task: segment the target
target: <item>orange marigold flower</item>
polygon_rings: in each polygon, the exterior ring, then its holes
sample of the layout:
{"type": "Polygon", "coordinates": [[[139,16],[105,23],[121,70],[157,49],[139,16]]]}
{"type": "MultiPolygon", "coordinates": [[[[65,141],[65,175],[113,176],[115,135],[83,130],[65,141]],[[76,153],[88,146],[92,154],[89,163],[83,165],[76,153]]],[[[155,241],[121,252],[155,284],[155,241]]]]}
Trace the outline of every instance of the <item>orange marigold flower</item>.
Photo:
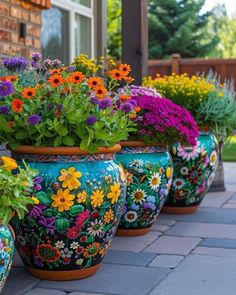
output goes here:
{"type": "Polygon", "coordinates": [[[16,75],[8,75],[10,76],[5,76],[0,78],[0,81],[7,81],[14,82],[18,80],[18,76],[16,75]]]}
{"type": "Polygon", "coordinates": [[[63,82],[63,77],[59,76],[61,75],[56,74],[54,75],[52,75],[48,80],[48,81],[52,87],[55,87],[53,88],[60,86],[63,82]]]}
{"type": "Polygon", "coordinates": [[[136,114],[132,114],[128,117],[130,117],[130,119],[134,119],[138,116],[136,114]]]}
{"type": "Polygon", "coordinates": [[[126,64],[120,64],[119,69],[123,74],[125,76],[126,76],[130,73],[131,69],[130,65],[126,64]]]}
{"type": "Polygon", "coordinates": [[[31,99],[35,96],[36,92],[34,88],[30,87],[28,87],[26,88],[21,91],[21,95],[25,98],[27,99],[31,99]]]}
{"type": "Polygon", "coordinates": [[[141,111],[141,107],[137,106],[134,108],[134,110],[136,113],[140,111],[141,111]]]}
{"type": "Polygon", "coordinates": [[[70,77],[72,83],[82,83],[82,81],[83,81],[85,77],[83,73],[78,71],[73,73],[72,73],[70,77]]]}
{"type": "Polygon", "coordinates": [[[121,100],[126,101],[131,99],[131,96],[129,95],[120,94],[119,97],[121,100]]]}
{"type": "Polygon", "coordinates": [[[115,80],[122,80],[124,78],[124,74],[119,70],[118,69],[114,69],[110,71],[109,70],[108,75],[109,75],[115,80]]]}
{"type": "Polygon", "coordinates": [[[87,82],[88,82],[89,87],[93,89],[98,86],[103,86],[103,80],[102,78],[94,77],[90,77],[87,82]]]}
{"type": "Polygon", "coordinates": [[[54,68],[54,69],[49,70],[50,74],[53,75],[60,74],[61,73],[61,69],[54,68]]]}
{"type": "Polygon", "coordinates": [[[20,99],[14,99],[11,103],[12,110],[15,112],[22,112],[23,108],[23,101],[20,99]]]}
{"type": "Polygon", "coordinates": [[[94,91],[97,97],[100,99],[104,98],[104,97],[107,93],[108,92],[106,88],[103,86],[96,86],[98,87],[94,88],[94,91]]]}
{"type": "Polygon", "coordinates": [[[130,76],[125,76],[124,78],[125,82],[130,83],[132,83],[135,79],[130,76]]]}

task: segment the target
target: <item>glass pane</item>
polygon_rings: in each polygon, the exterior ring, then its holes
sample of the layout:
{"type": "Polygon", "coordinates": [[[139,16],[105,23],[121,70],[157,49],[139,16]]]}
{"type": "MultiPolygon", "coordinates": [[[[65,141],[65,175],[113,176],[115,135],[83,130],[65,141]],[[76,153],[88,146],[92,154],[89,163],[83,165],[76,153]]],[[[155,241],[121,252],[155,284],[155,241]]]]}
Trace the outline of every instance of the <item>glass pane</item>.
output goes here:
{"type": "Polygon", "coordinates": [[[91,7],[91,0],[71,0],[73,1],[86,6],[89,7],[91,7]]]}
{"type": "Polygon", "coordinates": [[[90,58],[91,56],[91,19],[87,17],[80,15],[76,14],[75,19],[76,24],[75,27],[75,34],[76,38],[75,47],[76,45],[75,51],[76,55],[83,54],[87,54],[90,58]]]}
{"type": "Polygon", "coordinates": [[[69,16],[68,12],[56,7],[52,7],[51,9],[47,10],[42,10],[42,25],[41,32],[42,52],[44,56],[52,59],[59,58],[64,64],[68,64],[69,62],[69,16]]]}

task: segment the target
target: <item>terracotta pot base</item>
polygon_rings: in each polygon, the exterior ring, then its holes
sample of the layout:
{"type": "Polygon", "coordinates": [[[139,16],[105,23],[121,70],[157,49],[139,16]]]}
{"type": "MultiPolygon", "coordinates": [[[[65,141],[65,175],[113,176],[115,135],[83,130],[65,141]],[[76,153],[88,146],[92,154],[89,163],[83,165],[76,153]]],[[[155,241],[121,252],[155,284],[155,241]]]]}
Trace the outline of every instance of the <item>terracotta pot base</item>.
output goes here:
{"type": "Polygon", "coordinates": [[[76,280],[86,278],[96,273],[99,268],[101,264],[98,264],[98,265],[88,268],[84,269],[68,271],[55,271],[39,270],[32,268],[26,267],[27,271],[34,276],[42,279],[49,280],[61,281],[76,280]]]}
{"type": "Polygon", "coordinates": [[[118,236],[139,236],[147,234],[150,230],[150,226],[149,228],[135,229],[119,229],[117,230],[115,235],[118,236]]]}
{"type": "Polygon", "coordinates": [[[177,214],[175,215],[182,214],[190,214],[194,213],[198,210],[199,206],[198,204],[197,206],[185,207],[177,207],[165,206],[163,207],[161,212],[163,213],[170,214],[177,214]]]}

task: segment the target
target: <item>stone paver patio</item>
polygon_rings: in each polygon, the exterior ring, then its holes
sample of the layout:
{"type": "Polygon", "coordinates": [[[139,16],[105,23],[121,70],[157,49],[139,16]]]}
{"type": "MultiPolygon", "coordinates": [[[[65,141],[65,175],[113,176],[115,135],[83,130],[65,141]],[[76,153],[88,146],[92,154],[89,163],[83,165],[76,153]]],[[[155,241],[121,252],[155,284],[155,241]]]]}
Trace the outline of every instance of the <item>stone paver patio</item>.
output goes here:
{"type": "Polygon", "coordinates": [[[134,238],[115,237],[111,247],[100,270],[97,274],[90,278],[78,281],[57,282],[40,280],[29,275],[24,269],[17,255],[9,279],[1,295],[62,295],[66,294],[75,295],[115,294],[126,295],[216,295],[236,295],[236,289],[236,163],[225,163],[225,174],[227,191],[220,193],[209,193],[205,199],[199,211],[195,214],[178,216],[161,214],[159,218],[148,235],[134,238]]]}

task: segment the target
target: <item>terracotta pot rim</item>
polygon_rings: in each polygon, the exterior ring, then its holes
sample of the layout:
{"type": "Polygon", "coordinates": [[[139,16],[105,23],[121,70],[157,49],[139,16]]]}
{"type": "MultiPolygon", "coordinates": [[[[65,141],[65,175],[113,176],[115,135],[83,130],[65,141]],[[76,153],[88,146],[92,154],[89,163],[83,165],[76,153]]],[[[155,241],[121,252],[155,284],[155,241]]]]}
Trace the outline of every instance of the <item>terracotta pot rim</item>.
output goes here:
{"type": "Polygon", "coordinates": [[[152,143],[145,143],[142,141],[133,141],[127,140],[129,141],[123,141],[119,142],[120,145],[126,147],[140,147],[155,146],[165,147],[168,146],[164,144],[152,143]]]}
{"type": "MultiPolygon", "coordinates": [[[[78,147],[38,147],[22,145],[17,148],[13,150],[12,151],[16,153],[29,154],[38,154],[57,155],[90,155],[91,153],[85,150],[83,150],[78,147]]],[[[120,151],[121,150],[121,146],[120,144],[116,144],[110,148],[106,147],[99,147],[97,151],[92,154],[100,154],[115,153],[120,151]]]]}

